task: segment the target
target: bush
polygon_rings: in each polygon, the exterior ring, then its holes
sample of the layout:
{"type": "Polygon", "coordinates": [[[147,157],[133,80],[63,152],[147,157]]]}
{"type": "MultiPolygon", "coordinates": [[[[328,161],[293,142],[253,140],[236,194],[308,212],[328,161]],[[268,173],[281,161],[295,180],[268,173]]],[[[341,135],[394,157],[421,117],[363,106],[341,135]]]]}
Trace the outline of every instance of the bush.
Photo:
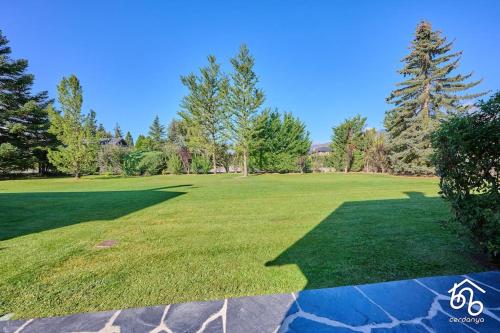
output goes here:
{"type": "Polygon", "coordinates": [[[111,145],[105,145],[101,147],[98,156],[99,174],[120,174],[124,173],[123,167],[125,158],[127,156],[128,148],[123,147],[119,147],[111,145]]]}
{"type": "Polygon", "coordinates": [[[144,154],[145,153],[137,151],[135,152],[131,152],[124,156],[122,168],[125,175],[129,176],[140,175],[141,173],[139,166],[140,163],[144,154]]]}
{"type": "Polygon", "coordinates": [[[443,197],[450,202],[454,221],[465,226],[474,240],[490,255],[498,261],[500,248],[500,199],[498,186],[500,165],[500,93],[496,93],[489,101],[479,103],[480,110],[473,113],[455,116],[444,122],[433,135],[433,144],[435,151],[433,158],[437,173],[441,177],[440,186],[443,197]]]}
{"type": "Polygon", "coordinates": [[[200,174],[205,174],[209,173],[212,167],[211,162],[209,159],[203,156],[194,156],[191,163],[191,168],[192,172],[200,174]]]}
{"type": "Polygon", "coordinates": [[[0,174],[9,172],[14,171],[16,167],[14,161],[20,158],[21,154],[18,148],[8,142],[0,144],[0,174]]]}
{"type": "Polygon", "coordinates": [[[160,151],[150,151],[148,152],[143,152],[143,155],[138,165],[138,168],[141,175],[156,175],[161,174],[163,170],[167,168],[167,158],[165,153],[160,151]]]}
{"type": "Polygon", "coordinates": [[[167,167],[168,173],[173,174],[181,174],[183,170],[183,165],[181,160],[178,154],[176,153],[171,153],[169,157],[167,164],[167,167]]]}

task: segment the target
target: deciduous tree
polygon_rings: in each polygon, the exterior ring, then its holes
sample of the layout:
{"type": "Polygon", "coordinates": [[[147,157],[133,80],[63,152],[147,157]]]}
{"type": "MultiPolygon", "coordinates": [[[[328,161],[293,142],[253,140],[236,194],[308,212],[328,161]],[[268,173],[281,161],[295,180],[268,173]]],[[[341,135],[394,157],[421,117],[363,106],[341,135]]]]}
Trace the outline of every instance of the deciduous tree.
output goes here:
{"type": "Polygon", "coordinates": [[[64,77],[58,86],[58,100],[61,107],[60,113],[50,106],[49,111],[51,123],[49,131],[54,134],[61,143],[56,149],[49,150],[48,156],[51,163],[57,167],[57,169],[63,172],[72,174],[77,178],[84,174],[92,173],[96,171],[97,166],[96,162],[99,145],[96,137],[92,132],[94,118],[90,115],[82,115],[81,111],[83,99],[82,88],[77,77],[71,74],[68,78],[64,77]]]}
{"type": "Polygon", "coordinates": [[[205,145],[206,151],[211,155],[214,175],[217,173],[217,151],[218,145],[222,143],[226,137],[227,114],[225,111],[225,105],[228,88],[228,80],[221,72],[220,67],[214,56],[209,56],[207,66],[200,69],[200,75],[191,74],[181,77],[182,83],[188,88],[189,92],[183,99],[181,105],[182,110],[178,113],[190,128],[192,138],[199,137],[198,142],[205,145]]]}

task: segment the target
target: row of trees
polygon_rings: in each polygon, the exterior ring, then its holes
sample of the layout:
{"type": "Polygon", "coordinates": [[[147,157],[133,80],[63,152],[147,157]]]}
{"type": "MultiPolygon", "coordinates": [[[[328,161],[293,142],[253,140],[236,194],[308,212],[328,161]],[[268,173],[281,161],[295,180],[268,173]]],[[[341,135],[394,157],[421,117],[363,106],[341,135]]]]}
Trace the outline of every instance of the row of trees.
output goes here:
{"type": "Polygon", "coordinates": [[[191,151],[211,158],[213,170],[217,170],[219,164],[226,166],[229,163],[217,163],[221,160],[227,160],[228,154],[233,160],[233,165],[242,165],[242,174],[247,177],[250,168],[254,170],[279,172],[304,171],[303,162],[311,144],[308,133],[303,123],[289,113],[280,114],[277,110],[261,109],[265,99],[264,91],[257,87],[258,78],[253,69],[254,61],[246,45],[242,45],[237,56],[231,59],[232,73],[228,76],[221,72],[220,67],[214,56],[208,56],[208,65],[200,69],[199,75],[191,74],[181,77],[181,81],[188,88],[188,94],[183,98],[179,114],[186,129],[184,142],[191,151]]]}
{"type": "Polygon", "coordinates": [[[208,64],[200,69],[199,74],[192,73],[181,77],[181,81],[189,91],[180,104],[179,119],[173,119],[165,129],[157,116],[154,120],[147,136],[141,135],[137,138],[135,157],[137,167],[133,173],[140,173],[140,156],[156,156],[152,159],[158,167],[152,168],[156,173],[163,166],[167,172],[178,173],[205,173],[222,169],[228,172],[241,170],[245,177],[250,171],[271,172],[289,172],[304,171],[306,167],[304,162],[311,144],[305,124],[290,113],[280,113],[277,109],[263,108],[265,93],[258,86],[258,78],[253,69],[254,61],[246,45],[242,45],[237,56],[230,60],[233,70],[228,76],[222,72],[219,64],[214,56],[208,56],[208,64]]]}
{"type": "Polygon", "coordinates": [[[129,132],[124,137],[118,123],[112,134],[101,125],[97,126],[95,111],[82,115],[83,90],[76,76],[64,77],[58,87],[59,111],[55,109],[46,92],[31,94],[34,77],[26,72],[27,60],[11,60],[7,39],[0,32],[0,173],[37,167],[43,172],[51,166],[62,172],[77,176],[97,171],[134,174],[169,172],[206,172],[224,169],[228,171],[241,170],[244,176],[253,171],[281,172],[304,171],[317,164],[345,171],[365,171],[420,175],[435,174],[435,169],[430,157],[434,149],[431,140],[432,133],[451,116],[469,111],[475,106],[464,101],[480,97],[486,93],[467,94],[462,92],[477,85],[480,81],[467,82],[471,75],[454,74],[462,52],[452,52],[452,44],[427,22],[421,22],[417,27],[410,49],[410,54],[403,59],[404,67],[399,71],[405,78],[386,100],[395,107],[386,112],[384,132],[366,128],[366,118],[359,116],[348,119],[333,129],[330,157],[306,157],[311,143],[305,125],[291,114],[263,107],[266,95],[258,86],[259,79],[254,70],[254,59],[245,45],[241,46],[238,54],[230,60],[232,71],[226,76],[214,56],[208,56],[208,64],[197,73],[181,76],[181,82],[188,91],[180,103],[179,119],[175,119],[166,127],[162,125],[159,118],[155,118],[147,135],[139,135],[135,143],[129,132]],[[128,149],[100,145],[105,138],[123,138],[127,143],[128,149]]]}
{"type": "MultiPolygon", "coordinates": [[[[307,156],[311,143],[304,124],[290,113],[282,113],[275,109],[265,108],[251,119],[251,135],[246,146],[239,146],[226,138],[226,133],[235,133],[228,131],[221,135],[221,141],[210,141],[200,133],[200,129],[184,119],[173,119],[166,128],[161,124],[159,118],[155,117],[147,136],[140,135],[130,156],[136,162],[126,161],[128,167],[124,172],[129,174],[158,173],[165,171],[169,173],[207,173],[222,169],[226,172],[234,172],[241,171],[244,175],[246,166],[248,172],[301,172],[308,171],[307,156]],[[143,162],[145,156],[154,165],[150,168],[143,162]],[[214,154],[216,161],[214,165],[214,154]]],[[[129,148],[120,148],[130,150],[129,148]]]]}
{"type": "Polygon", "coordinates": [[[30,91],[34,77],[26,73],[27,64],[26,60],[11,60],[6,38],[0,39],[2,56],[1,61],[2,107],[0,129],[0,173],[29,169],[35,167],[50,166],[60,172],[79,177],[84,174],[103,173],[143,174],[172,173],[215,173],[223,168],[227,172],[241,170],[246,177],[250,171],[275,172],[289,172],[304,171],[306,167],[305,159],[311,144],[305,125],[290,113],[280,113],[277,109],[263,108],[264,92],[257,87],[258,78],[253,69],[254,61],[246,45],[241,45],[238,55],[231,60],[233,71],[228,75],[222,72],[214,56],[208,56],[208,65],[200,69],[199,74],[190,74],[180,78],[189,91],[180,104],[179,119],[173,119],[166,128],[156,116],[147,135],[139,135],[135,144],[129,131],[124,137],[120,126],[116,124],[113,134],[106,130],[102,124],[97,125],[96,112],[91,110],[87,113],[82,112],[83,90],[78,78],[73,75],[63,78],[57,88],[57,109],[44,91],[33,96],[30,91]]]}

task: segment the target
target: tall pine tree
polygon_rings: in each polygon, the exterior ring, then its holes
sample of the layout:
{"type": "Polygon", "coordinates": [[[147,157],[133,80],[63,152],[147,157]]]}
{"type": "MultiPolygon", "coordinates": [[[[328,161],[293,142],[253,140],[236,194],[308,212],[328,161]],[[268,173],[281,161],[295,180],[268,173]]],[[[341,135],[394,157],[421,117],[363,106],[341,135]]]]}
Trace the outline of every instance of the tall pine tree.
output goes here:
{"type": "Polygon", "coordinates": [[[0,172],[7,172],[21,170],[38,166],[40,171],[44,171],[47,163],[46,153],[47,147],[54,144],[54,137],[47,132],[49,125],[48,115],[46,109],[49,102],[46,91],[32,95],[31,90],[34,80],[34,76],[25,72],[28,66],[27,60],[21,59],[15,60],[10,58],[11,51],[6,38],[0,30],[0,172]]]}
{"type": "Polygon", "coordinates": [[[248,164],[250,151],[252,140],[255,135],[255,129],[254,122],[260,108],[264,101],[264,94],[262,90],[256,87],[259,79],[253,70],[254,63],[254,59],[250,54],[247,46],[244,43],[240,48],[238,55],[230,61],[234,70],[231,76],[232,80],[227,100],[227,104],[230,111],[231,120],[230,125],[237,149],[240,150],[243,158],[243,176],[248,176],[248,164]]]}
{"type": "Polygon", "coordinates": [[[193,74],[181,77],[181,81],[189,90],[189,94],[183,98],[181,105],[182,110],[178,113],[186,122],[190,130],[192,139],[197,137],[197,141],[205,145],[207,152],[212,156],[213,171],[216,175],[217,169],[218,148],[224,139],[226,134],[227,115],[225,111],[225,103],[228,90],[228,80],[221,72],[220,67],[214,56],[208,56],[209,65],[200,69],[200,77],[193,74]]]}
{"type": "Polygon", "coordinates": [[[54,134],[61,143],[57,148],[49,151],[48,157],[52,164],[56,166],[59,171],[72,174],[78,179],[81,175],[95,172],[97,167],[97,154],[99,146],[96,133],[97,131],[95,124],[95,112],[91,112],[87,115],[82,115],[81,110],[83,101],[82,88],[79,81],[76,76],[72,75],[67,78],[65,76],[58,86],[58,100],[61,107],[61,113],[49,107],[49,112],[51,123],[50,132],[54,134]]]}
{"type": "Polygon", "coordinates": [[[452,42],[448,42],[439,31],[433,31],[430,23],[424,21],[418,24],[410,49],[410,54],[403,59],[404,67],[398,72],[405,77],[404,81],[397,84],[398,88],[392,92],[387,101],[395,106],[392,110],[386,111],[385,124],[389,137],[391,167],[393,172],[401,174],[432,174],[434,170],[430,161],[432,151],[430,135],[438,126],[439,120],[453,113],[465,111],[472,106],[461,102],[483,96],[485,93],[467,94],[458,94],[479,84],[481,81],[466,82],[472,75],[451,74],[458,66],[462,52],[452,52],[452,42]]]}

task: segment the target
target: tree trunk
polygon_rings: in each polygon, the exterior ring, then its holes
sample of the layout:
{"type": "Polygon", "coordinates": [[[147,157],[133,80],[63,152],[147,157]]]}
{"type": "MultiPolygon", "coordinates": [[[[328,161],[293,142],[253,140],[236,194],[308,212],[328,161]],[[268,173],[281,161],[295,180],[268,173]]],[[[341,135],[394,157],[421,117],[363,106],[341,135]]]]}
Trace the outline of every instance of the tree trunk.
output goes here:
{"type": "Polygon", "coordinates": [[[248,176],[248,172],[247,159],[248,158],[247,155],[248,154],[247,149],[244,149],[243,152],[243,176],[246,177],[248,176]]]}
{"type": "Polygon", "coordinates": [[[212,154],[213,162],[213,167],[214,169],[213,174],[216,175],[217,173],[217,169],[216,156],[215,149],[212,154]]]}
{"type": "Polygon", "coordinates": [[[351,158],[351,153],[349,150],[346,154],[345,164],[344,169],[344,173],[348,173],[348,172],[350,168],[352,157],[351,158]]]}
{"type": "Polygon", "coordinates": [[[423,106],[422,110],[423,114],[422,116],[424,120],[424,124],[426,128],[427,127],[429,122],[430,114],[429,106],[430,92],[430,83],[427,83],[424,89],[425,97],[423,106]]]}

